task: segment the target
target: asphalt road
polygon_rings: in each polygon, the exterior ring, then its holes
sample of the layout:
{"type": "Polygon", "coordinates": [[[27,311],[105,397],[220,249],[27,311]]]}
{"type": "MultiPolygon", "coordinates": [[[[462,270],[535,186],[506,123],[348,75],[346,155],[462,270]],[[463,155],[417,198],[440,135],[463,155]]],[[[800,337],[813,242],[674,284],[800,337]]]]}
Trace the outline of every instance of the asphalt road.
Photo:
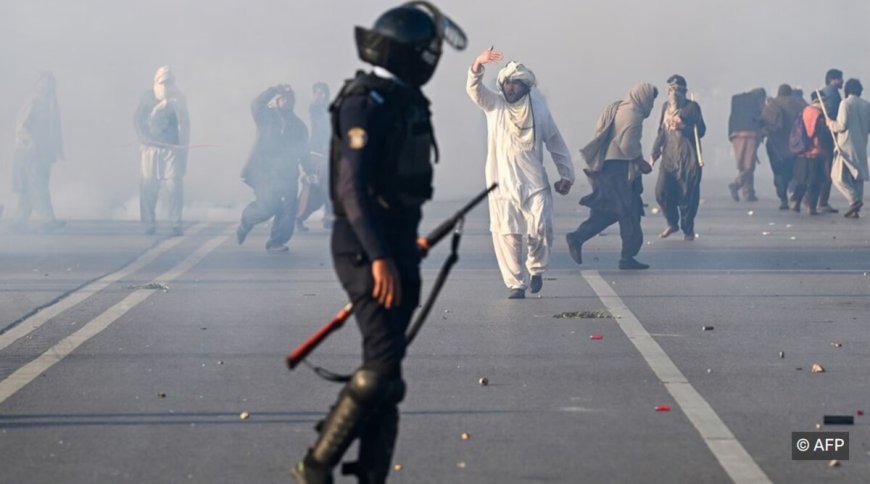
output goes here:
{"type": "MultiPolygon", "coordinates": [[[[812,217],[779,211],[771,198],[750,205],[714,195],[702,204],[695,242],[655,237],[665,223],[652,212],[644,219],[645,245],[638,259],[653,265],[649,272],[616,271],[619,246],[618,227],[587,243],[582,267],[569,259],[563,236],[586,216],[573,195],[558,201],[553,261],[540,297],[510,301],[496,269],[484,208],[469,217],[459,263],[405,363],[408,386],[391,482],[422,483],[693,483],[770,482],[783,483],[870,483],[870,417],[856,416],[852,426],[822,426],[820,430],[850,432],[850,458],[831,468],[828,461],[792,461],[791,432],[816,431],[824,416],[870,410],[870,222],[831,215],[812,217]],[[553,318],[563,312],[609,311],[611,318],[553,318]],[[811,373],[814,362],[824,366],[825,373],[811,373]]],[[[205,483],[290,482],[288,471],[315,438],[313,427],[340,389],[304,368],[290,373],[284,366],[284,355],[345,303],[328,258],[328,233],[316,226],[293,237],[289,254],[269,255],[263,249],[267,229],[259,226],[241,248],[235,242],[232,222],[191,222],[184,237],[143,236],[135,222],[74,221],[54,235],[0,233],[0,483],[200,482],[205,483]]],[[[351,323],[313,354],[311,361],[337,371],[351,371],[359,361],[359,336],[351,323]]],[[[432,228],[460,203],[434,203],[427,208],[422,230],[432,228]]],[[[425,263],[424,278],[431,283],[447,250],[440,246],[425,263]]]]}

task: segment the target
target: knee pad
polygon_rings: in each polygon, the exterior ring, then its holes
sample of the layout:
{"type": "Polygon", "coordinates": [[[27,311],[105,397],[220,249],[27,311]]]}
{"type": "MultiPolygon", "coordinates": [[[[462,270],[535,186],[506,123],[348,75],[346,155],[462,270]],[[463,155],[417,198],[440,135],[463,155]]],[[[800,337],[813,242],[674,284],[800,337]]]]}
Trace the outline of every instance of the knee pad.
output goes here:
{"type": "Polygon", "coordinates": [[[403,381],[400,377],[391,376],[385,373],[374,369],[366,368],[361,368],[353,374],[350,381],[347,386],[347,390],[350,396],[361,405],[376,405],[383,402],[388,402],[396,404],[403,400],[405,392],[405,385],[403,381]]]}

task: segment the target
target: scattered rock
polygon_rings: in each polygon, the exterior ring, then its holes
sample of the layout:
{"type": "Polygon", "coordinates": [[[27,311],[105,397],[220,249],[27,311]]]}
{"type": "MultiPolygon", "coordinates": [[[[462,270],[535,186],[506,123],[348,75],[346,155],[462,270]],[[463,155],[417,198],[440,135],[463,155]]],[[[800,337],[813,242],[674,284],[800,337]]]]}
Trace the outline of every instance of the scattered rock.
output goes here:
{"type": "Polygon", "coordinates": [[[457,467],[461,469],[462,469],[466,468],[466,463],[461,461],[457,463],[457,467]]]}
{"type": "Polygon", "coordinates": [[[767,231],[764,231],[760,234],[763,236],[767,236],[771,235],[771,232],[767,231]]]}
{"type": "Polygon", "coordinates": [[[780,351],[779,354],[779,358],[782,359],[783,359],[785,355],[784,351],[780,351]]]}
{"type": "Polygon", "coordinates": [[[250,417],[250,413],[246,411],[242,411],[239,417],[242,420],[248,420],[250,417]]]}
{"type": "Polygon", "coordinates": [[[161,398],[166,398],[167,396],[167,394],[163,392],[159,392],[161,393],[158,393],[158,397],[161,398]]]}
{"type": "Polygon", "coordinates": [[[562,319],[605,319],[612,318],[612,316],[609,312],[605,311],[595,311],[581,310],[583,311],[569,312],[565,312],[553,315],[553,318],[562,319]]]}
{"type": "Polygon", "coordinates": [[[857,410],[856,411],[856,415],[859,416],[864,416],[864,411],[860,409],[859,409],[857,410]]]}
{"type": "Polygon", "coordinates": [[[753,210],[749,210],[747,213],[748,216],[752,216],[754,215],[754,211],[753,210]]]}
{"type": "Polygon", "coordinates": [[[702,326],[702,330],[705,331],[712,331],[714,330],[714,326],[702,326]]]}
{"type": "Polygon", "coordinates": [[[471,437],[469,433],[464,432],[460,435],[461,439],[461,440],[465,441],[470,440],[471,437]]]}
{"type": "Polygon", "coordinates": [[[815,426],[816,429],[818,430],[822,428],[822,424],[818,423],[815,426]]]}
{"type": "Polygon", "coordinates": [[[836,460],[832,460],[828,463],[828,467],[832,468],[839,467],[840,465],[840,464],[839,460],[838,460],[834,459],[836,460]]]}
{"type": "Polygon", "coordinates": [[[832,342],[831,345],[832,346],[835,348],[839,348],[842,347],[842,343],[836,342],[832,342]]]}
{"type": "Polygon", "coordinates": [[[484,377],[483,377],[479,379],[478,382],[481,386],[486,386],[490,383],[489,382],[488,378],[484,377]]]}
{"type": "Polygon", "coordinates": [[[397,471],[401,471],[403,469],[403,465],[401,464],[395,464],[394,466],[394,470],[397,471]]]}
{"type": "Polygon", "coordinates": [[[814,373],[821,373],[825,372],[825,369],[818,363],[814,363],[811,368],[811,372],[814,373]]]}

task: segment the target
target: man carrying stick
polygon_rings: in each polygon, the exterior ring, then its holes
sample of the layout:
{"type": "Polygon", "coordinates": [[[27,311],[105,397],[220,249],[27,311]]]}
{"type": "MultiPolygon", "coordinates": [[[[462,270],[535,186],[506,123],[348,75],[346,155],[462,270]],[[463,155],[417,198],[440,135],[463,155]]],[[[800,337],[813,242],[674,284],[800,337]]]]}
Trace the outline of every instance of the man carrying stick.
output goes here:
{"type": "Polygon", "coordinates": [[[700,150],[700,138],[705,135],[706,129],[700,107],[697,102],[686,99],[687,87],[685,77],[675,74],[668,79],[668,100],[663,107],[657,137],[654,144],[652,155],[653,163],[661,157],[661,162],[656,189],[656,199],[667,222],[667,227],[658,235],[664,239],[682,228],[685,240],[695,240],[694,221],[698,210],[700,198],[700,187],[703,163],[700,150]]]}

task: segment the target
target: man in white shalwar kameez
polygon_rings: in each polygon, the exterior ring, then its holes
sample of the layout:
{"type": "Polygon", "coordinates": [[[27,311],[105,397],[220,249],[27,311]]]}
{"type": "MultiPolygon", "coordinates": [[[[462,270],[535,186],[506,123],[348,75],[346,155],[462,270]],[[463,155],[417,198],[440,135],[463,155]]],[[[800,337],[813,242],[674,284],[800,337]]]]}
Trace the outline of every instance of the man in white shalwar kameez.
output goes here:
{"type": "Polygon", "coordinates": [[[859,212],[863,205],[864,181],[870,179],[868,171],[868,134],[870,134],[870,102],[861,98],[863,87],[858,79],[851,79],[846,82],[844,93],[847,97],[840,104],[836,120],[828,120],[829,127],[836,138],[836,151],[831,174],[832,182],[843,194],[851,205],[844,215],[847,218],[859,218],[859,212]]]}
{"type": "Polygon", "coordinates": [[[500,92],[495,92],[483,86],[484,64],[501,60],[503,55],[491,49],[484,52],[475,60],[468,73],[467,94],[486,113],[488,137],[485,177],[487,184],[498,183],[498,188],[489,195],[490,226],[496,255],[503,280],[510,291],[509,299],[523,299],[527,288],[536,293],[542,289],[542,274],[547,270],[553,239],[552,216],[553,201],[548,179],[543,163],[545,146],[550,153],[561,179],[553,185],[562,196],[568,193],[575,179],[574,169],[569,151],[553,119],[544,99],[533,88],[536,83],[534,73],[521,64],[512,61],[498,73],[497,84],[500,92]]]}

